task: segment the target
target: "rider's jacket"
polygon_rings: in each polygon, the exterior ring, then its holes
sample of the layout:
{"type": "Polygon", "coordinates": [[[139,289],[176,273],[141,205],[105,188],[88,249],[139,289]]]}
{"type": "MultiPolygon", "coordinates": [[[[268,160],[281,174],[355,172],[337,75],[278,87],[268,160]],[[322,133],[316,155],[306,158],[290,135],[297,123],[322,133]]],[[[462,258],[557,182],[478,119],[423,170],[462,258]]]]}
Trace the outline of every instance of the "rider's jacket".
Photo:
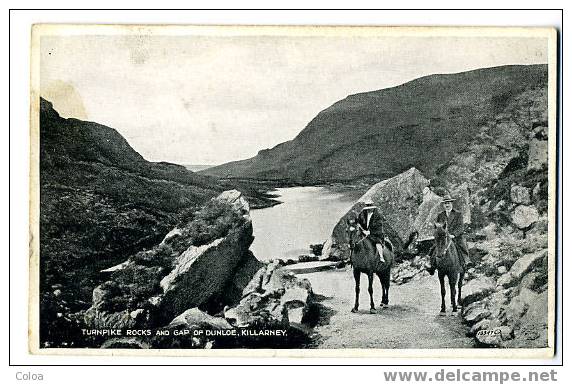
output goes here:
{"type": "Polygon", "coordinates": [[[382,216],[380,211],[377,207],[373,206],[369,206],[362,209],[358,216],[357,222],[363,230],[371,231],[370,232],[369,238],[376,243],[383,243],[384,235],[383,231],[382,216]]]}

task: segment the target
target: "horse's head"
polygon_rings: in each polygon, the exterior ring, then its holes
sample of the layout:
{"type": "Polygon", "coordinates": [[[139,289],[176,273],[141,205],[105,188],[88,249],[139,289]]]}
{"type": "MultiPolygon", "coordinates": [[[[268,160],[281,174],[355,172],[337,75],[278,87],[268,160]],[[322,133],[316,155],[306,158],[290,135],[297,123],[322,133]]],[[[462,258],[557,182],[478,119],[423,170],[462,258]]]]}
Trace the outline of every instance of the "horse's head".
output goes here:
{"type": "Polygon", "coordinates": [[[357,218],[356,218],[351,217],[346,219],[346,229],[350,248],[354,248],[353,247],[357,241],[358,233],[358,225],[357,218]]]}
{"type": "Polygon", "coordinates": [[[444,239],[448,237],[448,231],[447,224],[446,222],[440,223],[442,222],[435,222],[434,225],[434,234],[435,240],[444,239]]]}

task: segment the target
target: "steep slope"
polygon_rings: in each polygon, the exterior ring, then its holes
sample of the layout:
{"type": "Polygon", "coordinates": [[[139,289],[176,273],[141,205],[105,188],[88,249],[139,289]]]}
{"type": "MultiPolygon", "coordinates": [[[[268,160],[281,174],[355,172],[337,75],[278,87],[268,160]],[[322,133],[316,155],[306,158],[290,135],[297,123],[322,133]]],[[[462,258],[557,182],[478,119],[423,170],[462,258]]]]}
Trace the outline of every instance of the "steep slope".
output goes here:
{"type": "Polygon", "coordinates": [[[48,101],[41,99],[40,108],[40,243],[41,341],[56,341],[61,338],[46,333],[65,333],[67,329],[65,315],[88,306],[92,290],[100,279],[98,271],[122,261],[130,254],[158,243],[167,232],[198,206],[223,190],[211,178],[195,174],[182,166],[165,163],[150,163],[136,152],[118,132],[111,128],[96,123],[61,118],[48,101]]]}
{"type": "Polygon", "coordinates": [[[211,168],[201,173],[226,178],[248,178],[301,183],[313,183],[337,181],[347,181],[371,177],[379,179],[392,176],[414,166],[430,178],[434,175],[437,167],[450,159],[471,140],[483,123],[504,109],[508,99],[529,89],[547,86],[547,65],[519,66],[515,65],[482,69],[454,74],[426,76],[396,87],[352,95],[336,103],[319,113],[296,138],[272,148],[260,151],[256,157],[211,168]]]}

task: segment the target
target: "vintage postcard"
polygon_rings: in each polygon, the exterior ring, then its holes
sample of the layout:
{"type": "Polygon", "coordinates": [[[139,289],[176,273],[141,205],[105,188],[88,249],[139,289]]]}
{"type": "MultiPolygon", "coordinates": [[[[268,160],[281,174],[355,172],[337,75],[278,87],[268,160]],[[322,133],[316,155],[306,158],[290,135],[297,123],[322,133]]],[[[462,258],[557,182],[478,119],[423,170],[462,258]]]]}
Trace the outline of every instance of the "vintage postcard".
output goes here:
{"type": "Polygon", "coordinates": [[[34,354],[338,357],[553,357],[555,345],[556,241],[556,30],[548,28],[519,28],[107,25],[38,25],[32,27],[30,262],[29,349],[34,354]]]}

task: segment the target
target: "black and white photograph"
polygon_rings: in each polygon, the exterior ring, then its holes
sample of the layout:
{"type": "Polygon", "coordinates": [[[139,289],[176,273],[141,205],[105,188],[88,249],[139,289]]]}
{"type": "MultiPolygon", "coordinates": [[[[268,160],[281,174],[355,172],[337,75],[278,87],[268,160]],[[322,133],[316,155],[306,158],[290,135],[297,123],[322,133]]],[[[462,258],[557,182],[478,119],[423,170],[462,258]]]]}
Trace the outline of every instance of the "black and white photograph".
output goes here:
{"type": "Polygon", "coordinates": [[[249,350],[270,356],[551,358],[555,352],[556,266],[556,30],[552,28],[121,25],[39,24],[32,26],[31,94],[29,350],[34,354],[73,354],[129,355],[141,350],[150,355],[248,355],[249,350]]]}

